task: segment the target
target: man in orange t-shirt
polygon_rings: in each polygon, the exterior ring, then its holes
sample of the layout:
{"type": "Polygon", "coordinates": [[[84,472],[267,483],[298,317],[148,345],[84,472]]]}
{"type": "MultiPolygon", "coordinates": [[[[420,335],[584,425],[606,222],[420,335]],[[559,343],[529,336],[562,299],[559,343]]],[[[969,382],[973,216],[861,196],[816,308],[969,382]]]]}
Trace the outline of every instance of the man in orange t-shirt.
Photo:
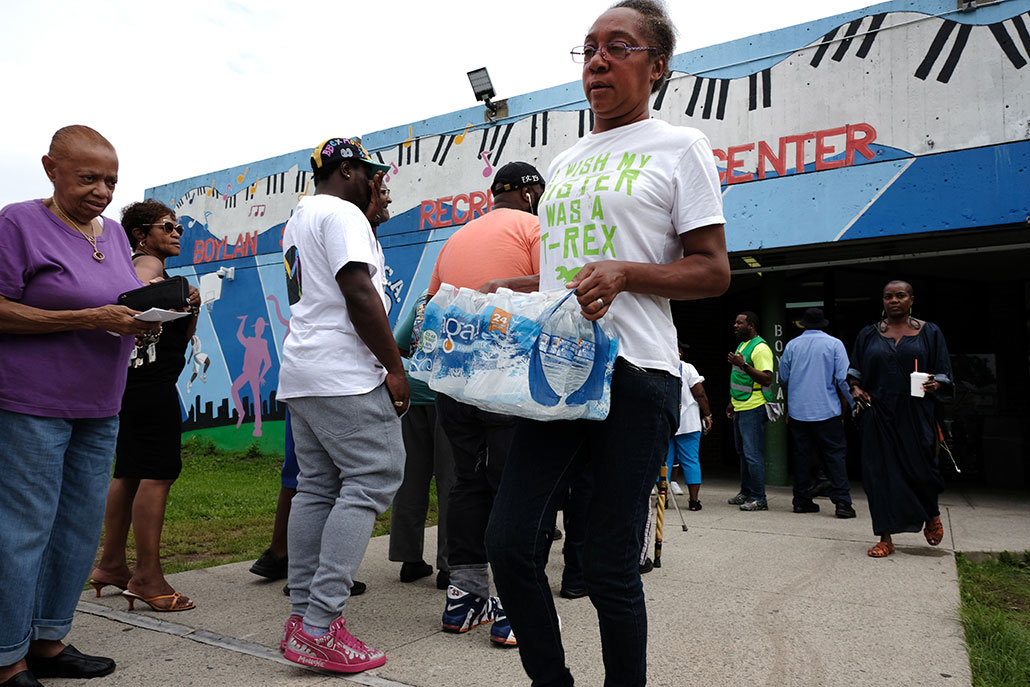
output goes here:
{"type": "MultiPolygon", "coordinates": [[[[446,524],[450,578],[442,621],[444,631],[462,633],[479,624],[492,621],[491,642],[511,647],[517,644],[499,600],[489,595],[489,580],[484,535],[514,430],[515,417],[488,412],[438,393],[436,400],[437,414],[453,449],[454,473],[446,524]]],[[[536,213],[545,182],[534,166],[524,162],[511,162],[498,169],[491,186],[495,205],[489,213],[466,224],[448,239],[438,256],[428,291],[434,295],[442,283],[490,292],[500,285],[520,291],[534,291],[539,282],[540,234],[536,213]]]]}
{"type": "Polygon", "coordinates": [[[533,291],[538,281],[540,252],[539,247],[540,235],[537,205],[544,189],[543,179],[531,164],[512,161],[496,172],[492,186],[494,198],[493,210],[463,226],[447,240],[437,259],[429,286],[429,295],[435,295],[441,283],[478,290],[489,282],[504,279],[504,285],[515,290],[533,291]],[[527,184],[523,179],[536,180],[527,184]]]}

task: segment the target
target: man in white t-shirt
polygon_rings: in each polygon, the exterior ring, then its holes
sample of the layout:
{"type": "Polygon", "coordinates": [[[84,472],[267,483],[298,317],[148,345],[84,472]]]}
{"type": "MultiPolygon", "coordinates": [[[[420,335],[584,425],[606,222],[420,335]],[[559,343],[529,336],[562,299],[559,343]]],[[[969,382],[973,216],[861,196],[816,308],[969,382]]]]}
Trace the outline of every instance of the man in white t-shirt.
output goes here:
{"type": "Polygon", "coordinates": [[[402,479],[404,458],[399,416],[408,408],[409,390],[401,359],[387,320],[384,285],[385,258],[371,225],[382,212],[381,177],[388,168],[373,161],[358,140],[334,137],[317,146],[310,157],[316,194],[302,198],[283,233],[283,247],[291,314],[289,333],[284,343],[277,398],[288,403],[300,476],[289,519],[288,549],[291,614],[285,625],[282,646],[289,661],[337,672],[355,672],[380,666],[386,661],[383,652],[366,646],[350,634],[341,616],[377,517],[388,508],[402,479]]]}

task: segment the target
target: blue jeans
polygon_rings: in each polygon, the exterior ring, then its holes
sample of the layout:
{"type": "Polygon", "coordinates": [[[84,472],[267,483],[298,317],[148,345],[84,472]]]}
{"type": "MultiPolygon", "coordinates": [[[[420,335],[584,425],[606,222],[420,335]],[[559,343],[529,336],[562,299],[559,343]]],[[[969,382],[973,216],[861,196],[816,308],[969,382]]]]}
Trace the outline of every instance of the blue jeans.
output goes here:
{"type": "Polygon", "coordinates": [[[298,485],[299,471],[292,431],[292,422],[289,409],[287,408],[285,415],[284,448],[284,460],[281,469],[281,487],[283,488],[296,490],[298,485]]]}
{"type": "Polygon", "coordinates": [[[31,640],[60,640],[68,634],[77,603],[92,566],[99,542],[119,423],[117,416],[98,419],[69,419],[42,417],[0,410],[0,473],[4,482],[0,495],[0,665],[12,665],[25,656],[31,640]]]}
{"type": "Polygon", "coordinates": [[[646,683],[647,618],[639,569],[640,539],[649,506],[649,496],[678,420],[680,380],[664,372],[640,369],[618,359],[612,381],[610,415],[602,422],[584,420],[543,422],[520,419],[485,536],[496,585],[516,637],[523,666],[535,687],[574,684],[567,666],[551,590],[545,571],[557,509],[567,493],[570,481],[585,468],[592,472],[594,493],[600,496],[589,503],[583,569],[586,587],[599,618],[606,687],[638,687],[646,683]]]}
{"type": "Polygon", "coordinates": [[[765,482],[764,438],[764,425],[767,420],[766,410],[764,405],[754,409],[734,412],[733,421],[735,447],[740,460],[741,484],[740,492],[749,498],[766,501],[765,482]]]}
{"type": "Polygon", "coordinates": [[[516,424],[515,416],[490,412],[455,400],[441,393],[437,395],[435,402],[440,424],[451,446],[453,461],[453,480],[448,497],[448,511],[445,525],[447,537],[450,584],[481,598],[489,596],[488,560],[484,542],[484,536],[511,446],[516,424]]]}

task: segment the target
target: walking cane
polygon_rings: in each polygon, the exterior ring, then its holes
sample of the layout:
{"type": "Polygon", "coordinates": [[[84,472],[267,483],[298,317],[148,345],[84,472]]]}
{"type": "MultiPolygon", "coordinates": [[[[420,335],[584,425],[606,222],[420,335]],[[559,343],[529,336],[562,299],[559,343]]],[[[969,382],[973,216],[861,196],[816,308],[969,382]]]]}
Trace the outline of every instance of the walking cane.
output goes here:
{"type": "Polygon", "coordinates": [[[674,494],[671,490],[667,492],[667,500],[671,501],[681,521],[682,531],[686,532],[688,529],[681,509],[679,509],[677,501],[674,494]]]}
{"type": "Polygon", "coordinates": [[[657,487],[655,545],[654,568],[661,568],[661,558],[663,534],[664,515],[668,485],[667,478],[667,467],[664,463],[661,468],[657,487]]]}

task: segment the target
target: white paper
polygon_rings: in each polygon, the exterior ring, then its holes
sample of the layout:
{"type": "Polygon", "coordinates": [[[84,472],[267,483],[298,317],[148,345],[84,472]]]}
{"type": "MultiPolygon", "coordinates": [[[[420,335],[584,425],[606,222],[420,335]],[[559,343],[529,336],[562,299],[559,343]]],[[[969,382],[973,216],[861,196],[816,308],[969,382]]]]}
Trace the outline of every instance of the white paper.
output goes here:
{"type": "Polygon", "coordinates": [[[152,308],[144,312],[141,312],[134,316],[135,319],[148,322],[163,322],[170,321],[189,316],[190,312],[182,312],[156,308],[152,308]]]}

